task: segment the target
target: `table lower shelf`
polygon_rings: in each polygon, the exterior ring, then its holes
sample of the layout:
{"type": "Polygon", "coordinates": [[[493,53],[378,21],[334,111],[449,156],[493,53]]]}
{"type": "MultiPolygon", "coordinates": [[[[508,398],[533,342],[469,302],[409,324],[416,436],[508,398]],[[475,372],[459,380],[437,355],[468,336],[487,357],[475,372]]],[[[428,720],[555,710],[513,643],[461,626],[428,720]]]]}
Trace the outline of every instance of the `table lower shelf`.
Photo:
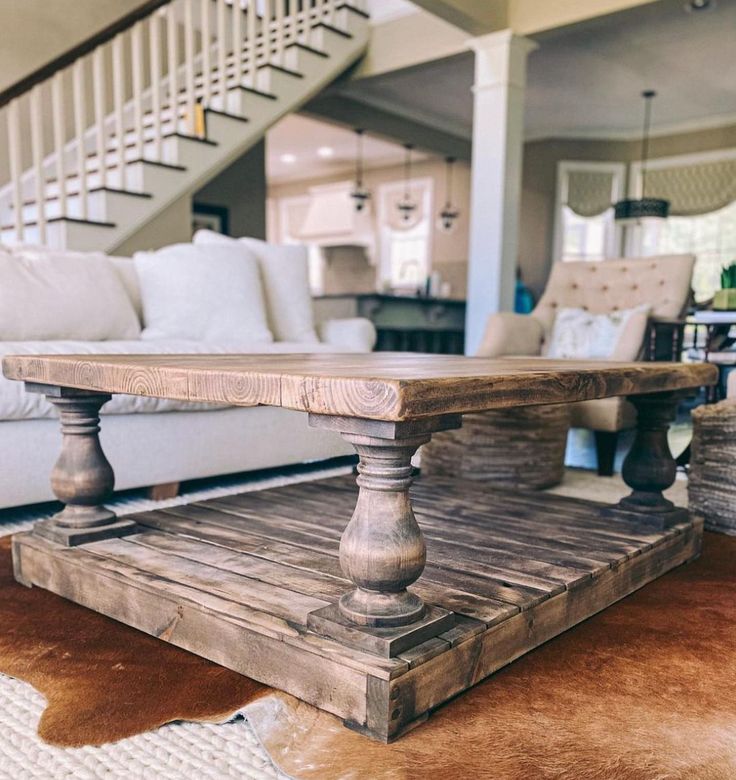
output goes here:
{"type": "Polygon", "coordinates": [[[338,562],[339,538],[353,510],[357,491],[352,477],[340,477],[211,500],[133,516],[139,533],[67,548],[28,532],[14,537],[15,578],[27,585],[39,586],[300,698],[342,718],[348,726],[388,742],[421,721],[433,709],[535,647],[618,600],[676,566],[699,555],[703,522],[695,519],[664,530],[603,514],[603,504],[545,494],[520,494],[442,478],[419,478],[411,490],[415,510],[427,542],[427,569],[412,589],[428,603],[454,612],[455,626],[389,659],[360,651],[307,630],[308,614],[335,602],[348,587],[338,562]]]}

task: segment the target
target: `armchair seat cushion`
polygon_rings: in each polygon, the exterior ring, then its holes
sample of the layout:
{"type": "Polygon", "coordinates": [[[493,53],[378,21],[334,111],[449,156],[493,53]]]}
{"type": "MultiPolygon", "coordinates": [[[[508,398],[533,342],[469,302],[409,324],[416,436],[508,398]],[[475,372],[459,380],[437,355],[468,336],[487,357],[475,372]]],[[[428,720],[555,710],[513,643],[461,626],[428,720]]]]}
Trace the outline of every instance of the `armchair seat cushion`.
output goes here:
{"type": "Polygon", "coordinates": [[[636,425],[636,411],[632,404],[624,398],[614,397],[580,402],[571,404],[571,428],[584,428],[597,431],[615,432],[632,428],[636,425]]]}

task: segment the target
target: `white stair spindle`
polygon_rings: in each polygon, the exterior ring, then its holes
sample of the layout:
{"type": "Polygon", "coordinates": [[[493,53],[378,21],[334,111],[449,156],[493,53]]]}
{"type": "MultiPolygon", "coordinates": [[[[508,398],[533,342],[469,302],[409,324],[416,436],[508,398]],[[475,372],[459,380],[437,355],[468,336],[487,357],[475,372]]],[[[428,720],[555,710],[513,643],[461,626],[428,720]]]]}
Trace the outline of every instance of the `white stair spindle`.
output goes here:
{"type": "Polygon", "coordinates": [[[329,24],[334,24],[335,18],[335,0],[324,0],[324,20],[329,24]]]}
{"type": "Polygon", "coordinates": [[[166,10],[167,38],[168,100],[173,117],[174,131],[178,131],[178,120],[179,116],[178,109],[178,27],[175,14],[175,7],[174,3],[170,3],[166,10]]]}
{"type": "Polygon", "coordinates": [[[256,65],[261,64],[267,64],[270,60],[271,42],[272,5],[271,0],[263,0],[263,5],[261,31],[261,56],[256,65]]]}
{"type": "Polygon", "coordinates": [[[254,74],[257,52],[257,10],[255,0],[248,0],[246,22],[246,58],[244,61],[244,71],[246,75],[246,83],[250,86],[254,86],[255,80],[254,74]]]}
{"type": "Polygon", "coordinates": [[[74,62],[72,70],[73,76],[73,93],[74,127],[76,150],[76,164],[78,180],[78,193],[80,206],[79,211],[81,220],[86,220],[88,213],[88,195],[85,140],[86,110],[84,64],[81,58],[74,62]]]}
{"type": "Polygon", "coordinates": [[[324,0],[314,0],[313,23],[316,24],[325,21],[325,7],[324,0]]]}
{"type": "Polygon", "coordinates": [[[296,4],[295,0],[283,0],[285,7],[284,36],[284,40],[290,42],[294,41],[296,38],[296,4]]]}
{"type": "Polygon", "coordinates": [[[158,14],[154,13],[149,19],[150,80],[153,139],[153,147],[154,159],[160,161],[162,156],[162,132],[161,117],[162,111],[161,90],[161,50],[160,19],[158,14]]]}
{"type": "Polygon", "coordinates": [[[66,187],[66,178],[64,154],[64,143],[66,131],[63,92],[63,71],[57,71],[54,75],[52,83],[53,140],[55,160],[55,175],[57,180],[59,209],[59,216],[63,217],[67,216],[66,187]]]}
{"type": "Polygon", "coordinates": [[[93,96],[95,131],[99,174],[99,186],[104,188],[107,184],[107,174],[105,118],[105,103],[106,99],[105,92],[104,53],[101,45],[92,53],[93,77],[93,96]]]}
{"type": "Polygon", "coordinates": [[[217,0],[217,30],[216,35],[217,41],[219,84],[219,92],[222,98],[222,109],[225,107],[227,84],[226,71],[227,43],[226,30],[226,11],[227,9],[226,0],[217,0]]]}
{"type": "Polygon", "coordinates": [[[36,210],[36,218],[39,242],[43,245],[46,241],[45,180],[43,165],[43,129],[40,100],[41,85],[36,85],[30,91],[30,129],[34,178],[34,191],[36,210]]]}
{"type": "Polygon", "coordinates": [[[116,149],[117,165],[119,173],[119,187],[125,191],[127,182],[127,176],[125,156],[125,129],[124,120],[125,84],[124,37],[122,33],[114,38],[112,45],[112,73],[114,132],[116,140],[116,149]]]}
{"type": "Polygon", "coordinates": [[[311,34],[312,16],[312,0],[303,0],[300,18],[301,22],[301,40],[305,45],[310,46],[312,38],[311,34]]]}
{"type": "MultiPolygon", "coordinates": [[[[284,30],[285,26],[284,9],[284,4],[285,0],[274,0],[275,4],[275,53],[274,62],[280,65],[283,64],[284,46],[284,30]]],[[[270,46],[269,53],[270,55],[270,46]]]]}
{"type": "Polygon", "coordinates": [[[134,155],[136,159],[142,159],[144,155],[144,150],[143,104],[142,100],[143,90],[143,59],[142,26],[139,21],[131,29],[131,53],[132,75],[133,105],[133,125],[134,155]]]}
{"type": "Polygon", "coordinates": [[[241,7],[240,0],[233,0],[232,5],[232,31],[233,79],[233,86],[237,86],[241,81],[243,50],[243,10],[241,7]]]}
{"type": "Polygon", "coordinates": [[[8,132],[9,165],[12,187],[12,195],[14,222],[15,240],[18,243],[22,242],[24,237],[23,200],[21,176],[22,172],[22,160],[19,112],[19,100],[15,99],[9,103],[7,112],[8,132]]]}
{"type": "Polygon", "coordinates": [[[186,120],[187,124],[186,132],[192,135],[196,133],[195,99],[194,44],[193,13],[192,0],[184,0],[184,37],[185,51],[184,55],[185,67],[186,120]]]}
{"type": "Polygon", "coordinates": [[[213,76],[212,70],[211,53],[212,41],[210,19],[210,10],[211,0],[201,0],[200,6],[201,20],[202,52],[202,70],[203,92],[203,102],[205,106],[209,106],[211,99],[211,87],[213,76]]]}

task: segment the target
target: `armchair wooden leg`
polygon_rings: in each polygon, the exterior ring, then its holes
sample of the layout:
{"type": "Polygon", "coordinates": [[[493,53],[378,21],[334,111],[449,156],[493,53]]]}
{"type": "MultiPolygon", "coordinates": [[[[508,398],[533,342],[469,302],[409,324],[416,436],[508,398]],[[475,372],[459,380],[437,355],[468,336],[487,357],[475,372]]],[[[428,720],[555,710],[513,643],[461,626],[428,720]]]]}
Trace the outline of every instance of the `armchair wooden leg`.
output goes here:
{"type": "Polygon", "coordinates": [[[598,431],[594,431],[597,460],[598,476],[612,476],[614,472],[614,465],[619,433],[618,432],[598,431]]]}

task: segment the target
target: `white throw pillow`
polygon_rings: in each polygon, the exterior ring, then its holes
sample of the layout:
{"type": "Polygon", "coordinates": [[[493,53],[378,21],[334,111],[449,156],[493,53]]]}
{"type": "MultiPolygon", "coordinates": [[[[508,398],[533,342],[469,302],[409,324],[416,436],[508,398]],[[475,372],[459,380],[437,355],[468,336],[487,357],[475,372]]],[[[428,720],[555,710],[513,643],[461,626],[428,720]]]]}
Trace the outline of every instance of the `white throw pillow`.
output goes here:
{"type": "Polygon", "coordinates": [[[195,245],[208,246],[234,243],[250,250],[258,259],[266,301],[269,325],[276,341],[309,342],[319,342],[315,329],[311,295],[309,286],[308,253],[306,246],[275,245],[253,238],[234,239],[209,230],[198,230],[192,239],[195,245]]]}
{"type": "Polygon", "coordinates": [[[141,293],[145,327],[142,334],[143,339],[173,338],[217,342],[271,342],[272,336],[267,326],[257,260],[240,247],[235,252],[231,246],[195,246],[191,244],[177,244],[152,252],[137,252],[134,257],[141,293]]]}
{"type": "Polygon", "coordinates": [[[140,323],[126,290],[108,258],[100,253],[82,253],[51,250],[37,251],[19,249],[12,254],[0,253],[0,341],[56,340],[72,339],[96,341],[118,339],[137,339],[140,333],[140,323]]]}
{"type": "Polygon", "coordinates": [[[626,359],[633,360],[641,347],[650,306],[644,305],[633,308],[602,314],[595,314],[579,308],[561,308],[555,318],[546,356],[550,358],[575,359],[626,359]],[[628,352],[629,343],[634,344],[634,355],[622,354],[628,352]]]}

